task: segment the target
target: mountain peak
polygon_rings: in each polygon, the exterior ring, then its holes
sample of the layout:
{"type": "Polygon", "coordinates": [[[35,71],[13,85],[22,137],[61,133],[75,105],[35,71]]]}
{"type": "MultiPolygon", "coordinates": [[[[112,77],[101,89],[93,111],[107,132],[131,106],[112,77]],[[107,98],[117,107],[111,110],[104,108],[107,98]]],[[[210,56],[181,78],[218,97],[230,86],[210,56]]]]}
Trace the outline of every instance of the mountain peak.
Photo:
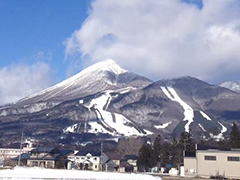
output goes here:
{"type": "Polygon", "coordinates": [[[229,89],[238,93],[240,93],[240,82],[228,81],[226,81],[218,85],[221,87],[224,87],[229,89]]]}
{"type": "Polygon", "coordinates": [[[146,78],[140,76],[130,72],[120,67],[113,59],[108,59],[103,61],[99,62],[88,67],[77,74],[59,83],[40,92],[26,97],[18,101],[18,103],[27,101],[36,102],[43,101],[51,99],[52,100],[63,101],[83,96],[87,94],[92,94],[108,89],[114,89],[122,87],[131,86],[135,87],[136,86],[141,86],[145,83],[151,82],[146,78]]]}
{"type": "Polygon", "coordinates": [[[88,67],[79,73],[81,75],[90,73],[95,72],[109,71],[112,72],[117,75],[124,73],[125,73],[128,71],[124,69],[119,66],[115,61],[111,59],[107,59],[107,60],[102,61],[92,65],[88,67]]]}

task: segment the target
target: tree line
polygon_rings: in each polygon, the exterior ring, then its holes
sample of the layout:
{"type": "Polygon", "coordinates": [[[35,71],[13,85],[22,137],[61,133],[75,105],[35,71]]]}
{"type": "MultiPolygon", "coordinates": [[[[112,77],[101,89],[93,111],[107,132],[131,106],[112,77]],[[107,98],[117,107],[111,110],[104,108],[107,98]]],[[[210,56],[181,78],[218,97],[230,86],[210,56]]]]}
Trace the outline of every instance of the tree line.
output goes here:
{"type": "Polygon", "coordinates": [[[152,168],[157,167],[163,167],[169,169],[172,167],[177,167],[183,164],[183,155],[185,151],[191,152],[195,152],[195,145],[196,143],[204,145],[209,145],[221,148],[240,148],[240,133],[237,125],[234,122],[231,131],[230,136],[218,141],[211,139],[205,140],[207,139],[202,139],[198,141],[195,140],[191,132],[182,132],[178,138],[171,141],[173,142],[164,141],[160,135],[159,135],[154,139],[153,143],[149,142],[144,143],[140,148],[138,152],[138,158],[137,163],[140,171],[148,171],[152,168]]]}

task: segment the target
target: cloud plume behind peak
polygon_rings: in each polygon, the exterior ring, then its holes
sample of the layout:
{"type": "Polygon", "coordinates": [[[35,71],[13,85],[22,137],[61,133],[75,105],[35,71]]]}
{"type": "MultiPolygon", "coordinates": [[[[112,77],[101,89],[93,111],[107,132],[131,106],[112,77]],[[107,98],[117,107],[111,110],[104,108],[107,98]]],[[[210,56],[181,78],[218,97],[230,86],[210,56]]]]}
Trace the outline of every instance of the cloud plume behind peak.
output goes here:
{"type": "Polygon", "coordinates": [[[81,56],[81,60],[74,62],[92,64],[99,61],[110,58],[114,60],[123,67],[130,70],[155,80],[179,76],[188,75],[212,82],[217,82],[229,79],[235,80],[239,80],[240,56],[239,52],[240,42],[240,5],[239,1],[231,0],[203,0],[201,9],[195,4],[183,2],[179,0],[175,1],[164,0],[160,1],[151,0],[147,1],[139,0],[126,1],[102,0],[97,0],[92,2],[88,17],[82,25],[80,29],[75,31],[65,42],[66,47],[65,52],[67,57],[73,56],[77,54],[81,56]]]}

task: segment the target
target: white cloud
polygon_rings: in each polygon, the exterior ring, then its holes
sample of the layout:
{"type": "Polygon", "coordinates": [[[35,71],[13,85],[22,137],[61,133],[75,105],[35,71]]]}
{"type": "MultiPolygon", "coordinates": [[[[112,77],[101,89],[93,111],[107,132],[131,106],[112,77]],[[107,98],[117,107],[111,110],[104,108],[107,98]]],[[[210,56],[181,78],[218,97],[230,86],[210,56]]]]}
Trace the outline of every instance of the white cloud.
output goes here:
{"type": "Polygon", "coordinates": [[[4,104],[14,102],[25,96],[39,91],[49,86],[51,82],[50,75],[50,69],[49,65],[43,62],[38,62],[36,63],[31,65],[21,64],[16,64],[6,67],[0,68],[0,105],[4,104]]]}
{"type": "Polygon", "coordinates": [[[240,48],[240,5],[239,1],[233,0],[203,0],[203,6],[201,9],[193,4],[184,3],[180,0],[135,0],[127,1],[105,0],[96,0],[92,2],[92,6],[88,17],[82,25],[81,29],[77,30],[65,41],[67,57],[78,54],[82,54],[81,63],[89,64],[109,58],[113,59],[123,67],[130,70],[156,80],[164,78],[175,77],[185,75],[191,75],[206,80],[216,82],[230,78],[234,78],[239,77],[240,59],[239,46],[240,48]]]}

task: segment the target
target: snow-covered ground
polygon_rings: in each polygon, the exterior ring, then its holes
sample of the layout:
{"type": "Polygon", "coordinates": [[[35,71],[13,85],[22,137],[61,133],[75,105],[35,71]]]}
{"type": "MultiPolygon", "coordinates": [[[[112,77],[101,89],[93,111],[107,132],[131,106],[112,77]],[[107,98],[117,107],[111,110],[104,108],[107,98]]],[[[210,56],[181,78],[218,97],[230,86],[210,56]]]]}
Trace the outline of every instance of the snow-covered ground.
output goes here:
{"type": "Polygon", "coordinates": [[[155,128],[159,129],[163,129],[169,126],[172,122],[167,122],[169,123],[165,123],[161,125],[155,125],[155,128]]]}
{"type": "Polygon", "coordinates": [[[222,139],[224,139],[223,132],[224,134],[227,130],[227,129],[222,123],[218,122],[218,124],[222,127],[221,131],[218,135],[214,135],[211,133],[210,132],[210,136],[218,141],[222,139]]]}
{"type": "Polygon", "coordinates": [[[161,178],[148,175],[129,173],[106,172],[104,172],[84,171],[74,170],[67,170],[51,169],[35,168],[31,168],[17,167],[11,170],[10,169],[6,170],[0,170],[0,179],[31,179],[62,179],[67,180],[65,179],[73,180],[71,179],[78,180],[161,180],[161,178]]]}

